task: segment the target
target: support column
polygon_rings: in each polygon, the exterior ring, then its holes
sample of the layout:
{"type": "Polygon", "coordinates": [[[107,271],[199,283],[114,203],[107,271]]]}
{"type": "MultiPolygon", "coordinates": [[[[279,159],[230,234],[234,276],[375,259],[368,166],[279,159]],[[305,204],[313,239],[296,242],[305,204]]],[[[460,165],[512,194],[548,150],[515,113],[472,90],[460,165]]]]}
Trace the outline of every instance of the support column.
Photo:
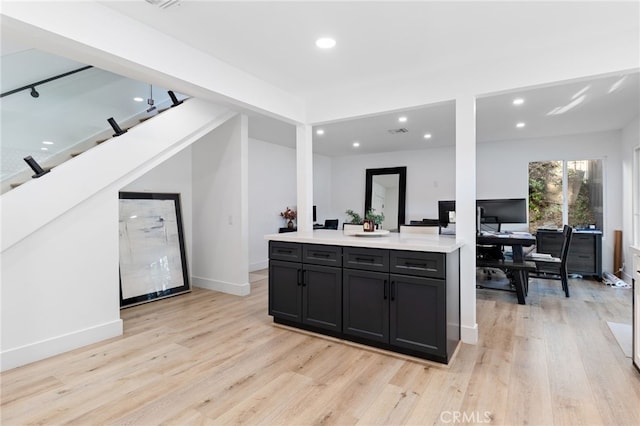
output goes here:
{"type": "Polygon", "coordinates": [[[312,215],[313,203],[313,168],[312,135],[312,127],[309,125],[297,125],[296,130],[296,148],[297,190],[297,229],[299,233],[313,233],[313,219],[312,215]]]}
{"type": "Polygon", "coordinates": [[[461,338],[464,343],[477,344],[478,336],[476,317],[476,289],[475,284],[476,242],[476,124],[475,97],[471,94],[464,94],[456,98],[456,238],[466,243],[461,247],[460,256],[460,282],[461,338]]]}

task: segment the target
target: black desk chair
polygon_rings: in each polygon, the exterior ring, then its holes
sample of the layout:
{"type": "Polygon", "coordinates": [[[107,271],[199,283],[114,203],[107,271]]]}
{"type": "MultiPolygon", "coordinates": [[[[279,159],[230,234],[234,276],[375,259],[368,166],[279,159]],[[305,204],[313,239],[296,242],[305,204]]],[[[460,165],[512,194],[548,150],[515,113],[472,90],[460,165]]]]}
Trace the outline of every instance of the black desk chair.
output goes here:
{"type": "Polygon", "coordinates": [[[324,223],[324,229],[332,229],[337,230],[338,228],[339,220],[337,219],[326,219],[324,223]]]}
{"type": "Polygon", "coordinates": [[[560,280],[566,297],[570,297],[568,283],[567,259],[573,232],[573,228],[567,225],[564,225],[563,230],[563,241],[559,258],[541,258],[531,254],[524,259],[535,262],[536,266],[536,271],[530,274],[530,276],[542,278],[560,280]]]}

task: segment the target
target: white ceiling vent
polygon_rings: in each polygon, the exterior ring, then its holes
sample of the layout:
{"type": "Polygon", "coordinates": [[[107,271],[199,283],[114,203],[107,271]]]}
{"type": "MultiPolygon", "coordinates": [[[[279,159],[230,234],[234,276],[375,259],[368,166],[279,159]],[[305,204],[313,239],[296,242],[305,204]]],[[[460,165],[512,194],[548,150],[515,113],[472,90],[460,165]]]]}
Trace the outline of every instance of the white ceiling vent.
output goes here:
{"type": "Polygon", "coordinates": [[[162,9],[166,9],[172,6],[177,5],[179,4],[181,0],[145,0],[145,1],[162,9]]]}
{"type": "Polygon", "coordinates": [[[389,129],[388,132],[392,134],[395,134],[408,133],[408,129],[404,128],[400,128],[396,129],[389,129]]]}

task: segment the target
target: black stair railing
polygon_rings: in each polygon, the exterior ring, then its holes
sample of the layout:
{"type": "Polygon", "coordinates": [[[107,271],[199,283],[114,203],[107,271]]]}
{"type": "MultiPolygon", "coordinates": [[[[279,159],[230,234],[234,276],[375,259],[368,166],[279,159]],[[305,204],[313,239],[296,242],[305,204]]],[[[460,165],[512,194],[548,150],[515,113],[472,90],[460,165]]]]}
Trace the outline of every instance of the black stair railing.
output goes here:
{"type": "Polygon", "coordinates": [[[0,98],[16,93],[26,90],[31,90],[31,96],[35,98],[39,97],[39,93],[37,92],[36,87],[55,80],[83,71],[94,67],[92,66],[86,66],[64,73],[42,80],[23,86],[19,88],[8,91],[0,94],[0,98]]]}

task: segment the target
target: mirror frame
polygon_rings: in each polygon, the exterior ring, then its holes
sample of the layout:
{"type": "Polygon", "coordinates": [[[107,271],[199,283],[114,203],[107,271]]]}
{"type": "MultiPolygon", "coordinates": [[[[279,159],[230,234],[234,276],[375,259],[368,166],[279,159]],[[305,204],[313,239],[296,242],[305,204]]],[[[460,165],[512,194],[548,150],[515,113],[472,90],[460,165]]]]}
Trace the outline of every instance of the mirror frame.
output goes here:
{"type": "Polygon", "coordinates": [[[364,214],[365,219],[367,211],[371,208],[372,198],[373,176],[380,175],[386,175],[399,174],[398,214],[398,228],[405,223],[405,213],[406,191],[406,166],[400,167],[384,168],[370,169],[366,169],[365,205],[364,214]]]}

